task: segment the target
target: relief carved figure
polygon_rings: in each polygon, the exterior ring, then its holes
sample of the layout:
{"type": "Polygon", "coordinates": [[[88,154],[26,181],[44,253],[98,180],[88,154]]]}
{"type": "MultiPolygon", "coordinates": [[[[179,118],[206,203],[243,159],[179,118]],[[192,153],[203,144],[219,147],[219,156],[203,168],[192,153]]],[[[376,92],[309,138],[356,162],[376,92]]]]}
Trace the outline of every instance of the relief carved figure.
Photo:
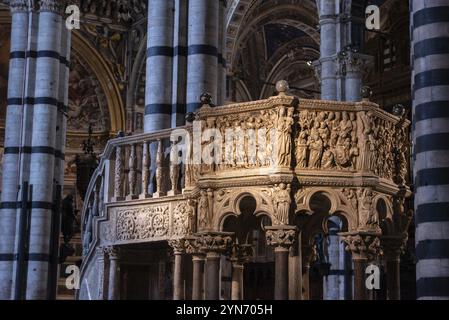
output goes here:
{"type": "Polygon", "coordinates": [[[202,229],[206,229],[209,225],[209,202],[208,198],[207,193],[205,190],[201,190],[200,195],[200,197],[198,201],[198,210],[199,228],[202,229]]]}
{"type": "Polygon", "coordinates": [[[275,186],[273,194],[273,200],[275,207],[276,212],[275,213],[275,218],[274,224],[281,225],[287,225],[289,220],[289,215],[291,199],[290,192],[291,194],[291,188],[290,184],[281,183],[275,186]]]}
{"type": "Polygon", "coordinates": [[[296,141],[296,157],[297,167],[303,169],[321,169],[330,170],[334,169],[343,170],[355,170],[357,167],[357,160],[359,153],[357,134],[357,123],[355,113],[345,111],[341,112],[325,111],[318,112],[307,110],[301,110],[299,117],[299,131],[296,141]]]}
{"type": "Polygon", "coordinates": [[[285,106],[279,106],[278,116],[276,120],[276,139],[277,161],[278,166],[290,167],[292,145],[291,142],[291,136],[293,121],[293,108],[288,108],[285,106]]]}
{"type": "Polygon", "coordinates": [[[364,230],[377,230],[379,225],[378,217],[377,212],[374,206],[373,207],[373,202],[374,194],[372,190],[368,188],[365,188],[357,190],[358,203],[359,221],[359,229],[364,230]]]}
{"type": "Polygon", "coordinates": [[[194,227],[194,200],[190,199],[184,202],[177,204],[173,212],[173,235],[179,237],[187,235],[193,233],[194,227]]]}

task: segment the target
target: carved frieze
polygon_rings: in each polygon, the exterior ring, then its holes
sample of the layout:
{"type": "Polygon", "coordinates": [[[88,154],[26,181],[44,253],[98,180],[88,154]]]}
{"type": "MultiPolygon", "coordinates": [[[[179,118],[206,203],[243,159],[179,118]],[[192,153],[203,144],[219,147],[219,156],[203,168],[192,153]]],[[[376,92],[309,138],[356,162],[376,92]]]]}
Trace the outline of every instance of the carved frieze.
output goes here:
{"type": "Polygon", "coordinates": [[[169,207],[167,203],[162,205],[157,205],[140,208],[133,208],[120,210],[117,212],[116,229],[116,240],[121,241],[140,240],[163,237],[168,235],[169,231],[169,207]]]}

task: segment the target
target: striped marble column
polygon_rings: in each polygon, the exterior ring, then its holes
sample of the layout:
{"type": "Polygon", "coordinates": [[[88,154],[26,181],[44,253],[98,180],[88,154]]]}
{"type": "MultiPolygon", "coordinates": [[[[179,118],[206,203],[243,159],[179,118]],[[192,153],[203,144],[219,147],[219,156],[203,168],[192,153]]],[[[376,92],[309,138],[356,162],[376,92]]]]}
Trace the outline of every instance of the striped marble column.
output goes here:
{"type": "Polygon", "coordinates": [[[218,33],[218,58],[217,81],[217,105],[221,106],[225,103],[226,97],[226,41],[226,0],[219,0],[218,33]]]}
{"type": "Polygon", "coordinates": [[[318,0],[319,8],[320,42],[320,58],[317,64],[319,65],[321,81],[321,98],[324,100],[336,100],[337,98],[336,60],[337,37],[336,30],[336,5],[337,1],[333,0],[318,0]]]}
{"type": "Polygon", "coordinates": [[[206,91],[210,93],[217,103],[217,93],[218,43],[219,33],[218,29],[219,21],[219,0],[189,0],[188,31],[188,48],[187,52],[188,56],[187,77],[187,112],[192,112],[197,110],[200,105],[199,100],[202,93],[206,91]]]}
{"type": "Polygon", "coordinates": [[[61,46],[59,78],[59,91],[57,120],[57,124],[56,131],[57,129],[56,142],[56,150],[60,151],[55,156],[55,180],[58,185],[63,185],[64,179],[64,163],[66,139],[67,118],[68,102],[68,92],[70,65],[71,41],[71,31],[63,26],[61,32],[61,46]]]}
{"type": "Polygon", "coordinates": [[[170,127],[171,123],[172,103],[172,92],[173,60],[174,50],[173,46],[174,18],[174,0],[149,0],[147,53],[146,76],[145,111],[144,132],[151,132],[170,127]]]}
{"type": "Polygon", "coordinates": [[[51,222],[55,181],[55,156],[60,155],[62,150],[56,150],[56,137],[61,133],[56,131],[59,96],[60,58],[62,19],[60,12],[60,1],[40,0],[39,5],[39,24],[36,57],[36,77],[34,103],[31,150],[30,177],[30,183],[33,188],[31,203],[30,240],[28,262],[28,270],[26,292],[26,299],[46,299],[48,291],[48,273],[50,257],[51,222]]]}
{"type": "Polygon", "coordinates": [[[173,90],[172,95],[172,104],[171,127],[177,127],[182,125],[185,123],[186,103],[186,93],[187,71],[187,58],[186,54],[187,40],[187,30],[188,0],[175,0],[174,24],[173,45],[174,49],[173,56],[173,73],[172,86],[173,90]]]}
{"type": "Polygon", "coordinates": [[[28,16],[26,0],[10,1],[12,18],[11,25],[11,48],[8,85],[8,103],[6,119],[5,140],[4,142],[5,150],[3,158],[2,179],[3,190],[1,194],[0,215],[0,300],[10,299],[12,297],[13,273],[13,265],[15,258],[15,247],[16,206],[20,183],[19,178],[19,147],[21,143],[21,134],[22,104],[24,93],[24,79],[26,63],[25,54],[27,50],[28,40],[27,32],[23,32],[28,30],[28,16]]]}
{"type": "Polygon", "coordinates": [[[410,0],[413,56],[413,105],[415,174],[416,250],[417,299],[449,299],[449,150],[449,45],[449,0],[410,0]]]}

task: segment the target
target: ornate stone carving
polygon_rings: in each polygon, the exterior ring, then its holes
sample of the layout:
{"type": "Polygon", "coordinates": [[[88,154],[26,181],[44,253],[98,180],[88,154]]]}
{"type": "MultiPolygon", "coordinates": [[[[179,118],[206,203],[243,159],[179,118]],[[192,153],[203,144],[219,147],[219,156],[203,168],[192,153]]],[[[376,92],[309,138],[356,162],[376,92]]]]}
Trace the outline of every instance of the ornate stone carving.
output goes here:
{"type": "Polygon", "coordinates": [[[81,10],[86,14],[93,15],[116,22],[121,23],[128,23],[141,17],[145,15],[147,8],[146,1],[134,0],[111,0],[107,1],[87,0],[81,0],[81,10]]]}
{"type": "Polygon", "coordinates": [[[191,199],[177,204],[173,211],[173,230],[172,235],[179,237],[187,235],[193,233],[195,229],[195,200],[191,199]]]}
{"type": "Polygon", "coordinates": [[[298,123],[299,127],[296,140],[296,164],[299,169],[346,170],[353,170],[357,169],[357,158],[359,154],[357,131],[357,115],[353,112],[341,111],[322,111],[300,110],[298,123]]]}
{"type": "Polygon", "coordinates": [[[39,0],[39,9],[41,12],[46,11],[57,13],[61,13],[62,4],[57,0],[39,0]]]}
{"type": "Polygon", "coordinates": [[[202,233],[197,233],[197,245],[200,251],[206,252],[227,253],[231,252],[230,251],[232,246],[233,241],[231,237],[232,233],[224,232],[206,232],[202,233]]]}
{"type": "Polygon", "coordinates": [[[283,167],[290,167],[291,161],[292,145],[291,138],[292,126],[294,122],[293,117],[294,107],[279,106],[277,110],[277,115],[275,119],[276,127],[276,139],[275,143],[277,160],[277,165],[283,167]]]}
{"type": "Polygon", "coordinates": [[[281,184],[275,186],[273,193],[273,201],[276,212],[275,213],[275,218],[273,222],[274,225],[284,225],[288,224],[290,208],[291,200],[291,188],[290,184],[281,183],[281,184]]]}
{"type": "Polygon", "coordinates": [[[200,196],[198,202],[198,222],[200,230],[204,230],[210,228],[212,228],[211,223],[212,225],[213,213],[213,197],[214,197],[212,189],[206,190],[200,190],[200,196]]]}
{"type": "Polygon", "coordinates": [[[380,231],[378,214],[376,209],[373,205],[374,192],[368,188],[357,189],[358,206],[359,222],[359,230],[368,231],[380,231]]]}
{"type": "Polygon", "coordinates": [[[230,260],[238,264],[242,264],[249,261],[252,257],[254,253],[254,249],[252,245],[242,245],[234,243],[232,246],[230,260]]]}
{"type": "Polygon", "coordinates": [[[346,244],[346,250],[352,252],[353,258],[357,259],[357,258],[361,259],[374,260],[378,255],[382,255],[382,250],[380,244],[379,234],[367,233],[343,233],[341,235],[346,244]]]}
{"type": "Polygon", "coordinates": [[[17,12],[23,12],[28,10],[28,1],[26,0],[9,0],[9,4],[12,15],[13,14],[17,12]]]}
{"type": "Polygon", "coordinates": [[[174,141],[172,144],[170,151],[170,178],[172,189],[173,190],[171,190],[173,194],[177,194],[178,192],[178,187],[179,173],[180,167],[178,163],[178,153],[179,153],[177,145],[174,141]]]}
{"type": "Polygon", "coordinates": [[[139,240],[164,237],[168,235],[169,229],[169,209],[168,205],[158,205],[154,206],[149,206],[144,208],[126,209],[118,211],[116,221],[116,239],[120,241],[139,240]]]}
{"type": "Polygon", "coordinates": [[[168,240],[168,245],[173,248],[175,254],[181,254],[185,252],[186,248],[186,240],[184,239],[172,239],[168,240]]]}
{"type": "Polygon", "coordinates": [[[296,242],[297,230],[295,226],[280,226],[278,227],[266,227],[266,237],[267,245],[277,247],[289,249],[288,248],[296,242]]]}

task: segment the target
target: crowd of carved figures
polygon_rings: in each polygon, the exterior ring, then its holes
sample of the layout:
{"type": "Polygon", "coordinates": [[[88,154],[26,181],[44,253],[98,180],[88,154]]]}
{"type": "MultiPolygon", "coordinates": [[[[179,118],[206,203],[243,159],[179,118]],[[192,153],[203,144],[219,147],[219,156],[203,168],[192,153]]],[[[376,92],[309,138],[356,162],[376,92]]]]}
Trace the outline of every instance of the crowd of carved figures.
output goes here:
{"type": "Polygon", "coordinates": [[[358,128],[356,112],[338,111],[316,111],[302,110],[299,115],[299,119],[298,123],[299,127],[296,143],[296,162],[298,168],[323,169],[328,170],[336,168],[343,170],[355,170],[357,167],[357,159],[360,153],[358,145],[357,126],[358,128]]]}

